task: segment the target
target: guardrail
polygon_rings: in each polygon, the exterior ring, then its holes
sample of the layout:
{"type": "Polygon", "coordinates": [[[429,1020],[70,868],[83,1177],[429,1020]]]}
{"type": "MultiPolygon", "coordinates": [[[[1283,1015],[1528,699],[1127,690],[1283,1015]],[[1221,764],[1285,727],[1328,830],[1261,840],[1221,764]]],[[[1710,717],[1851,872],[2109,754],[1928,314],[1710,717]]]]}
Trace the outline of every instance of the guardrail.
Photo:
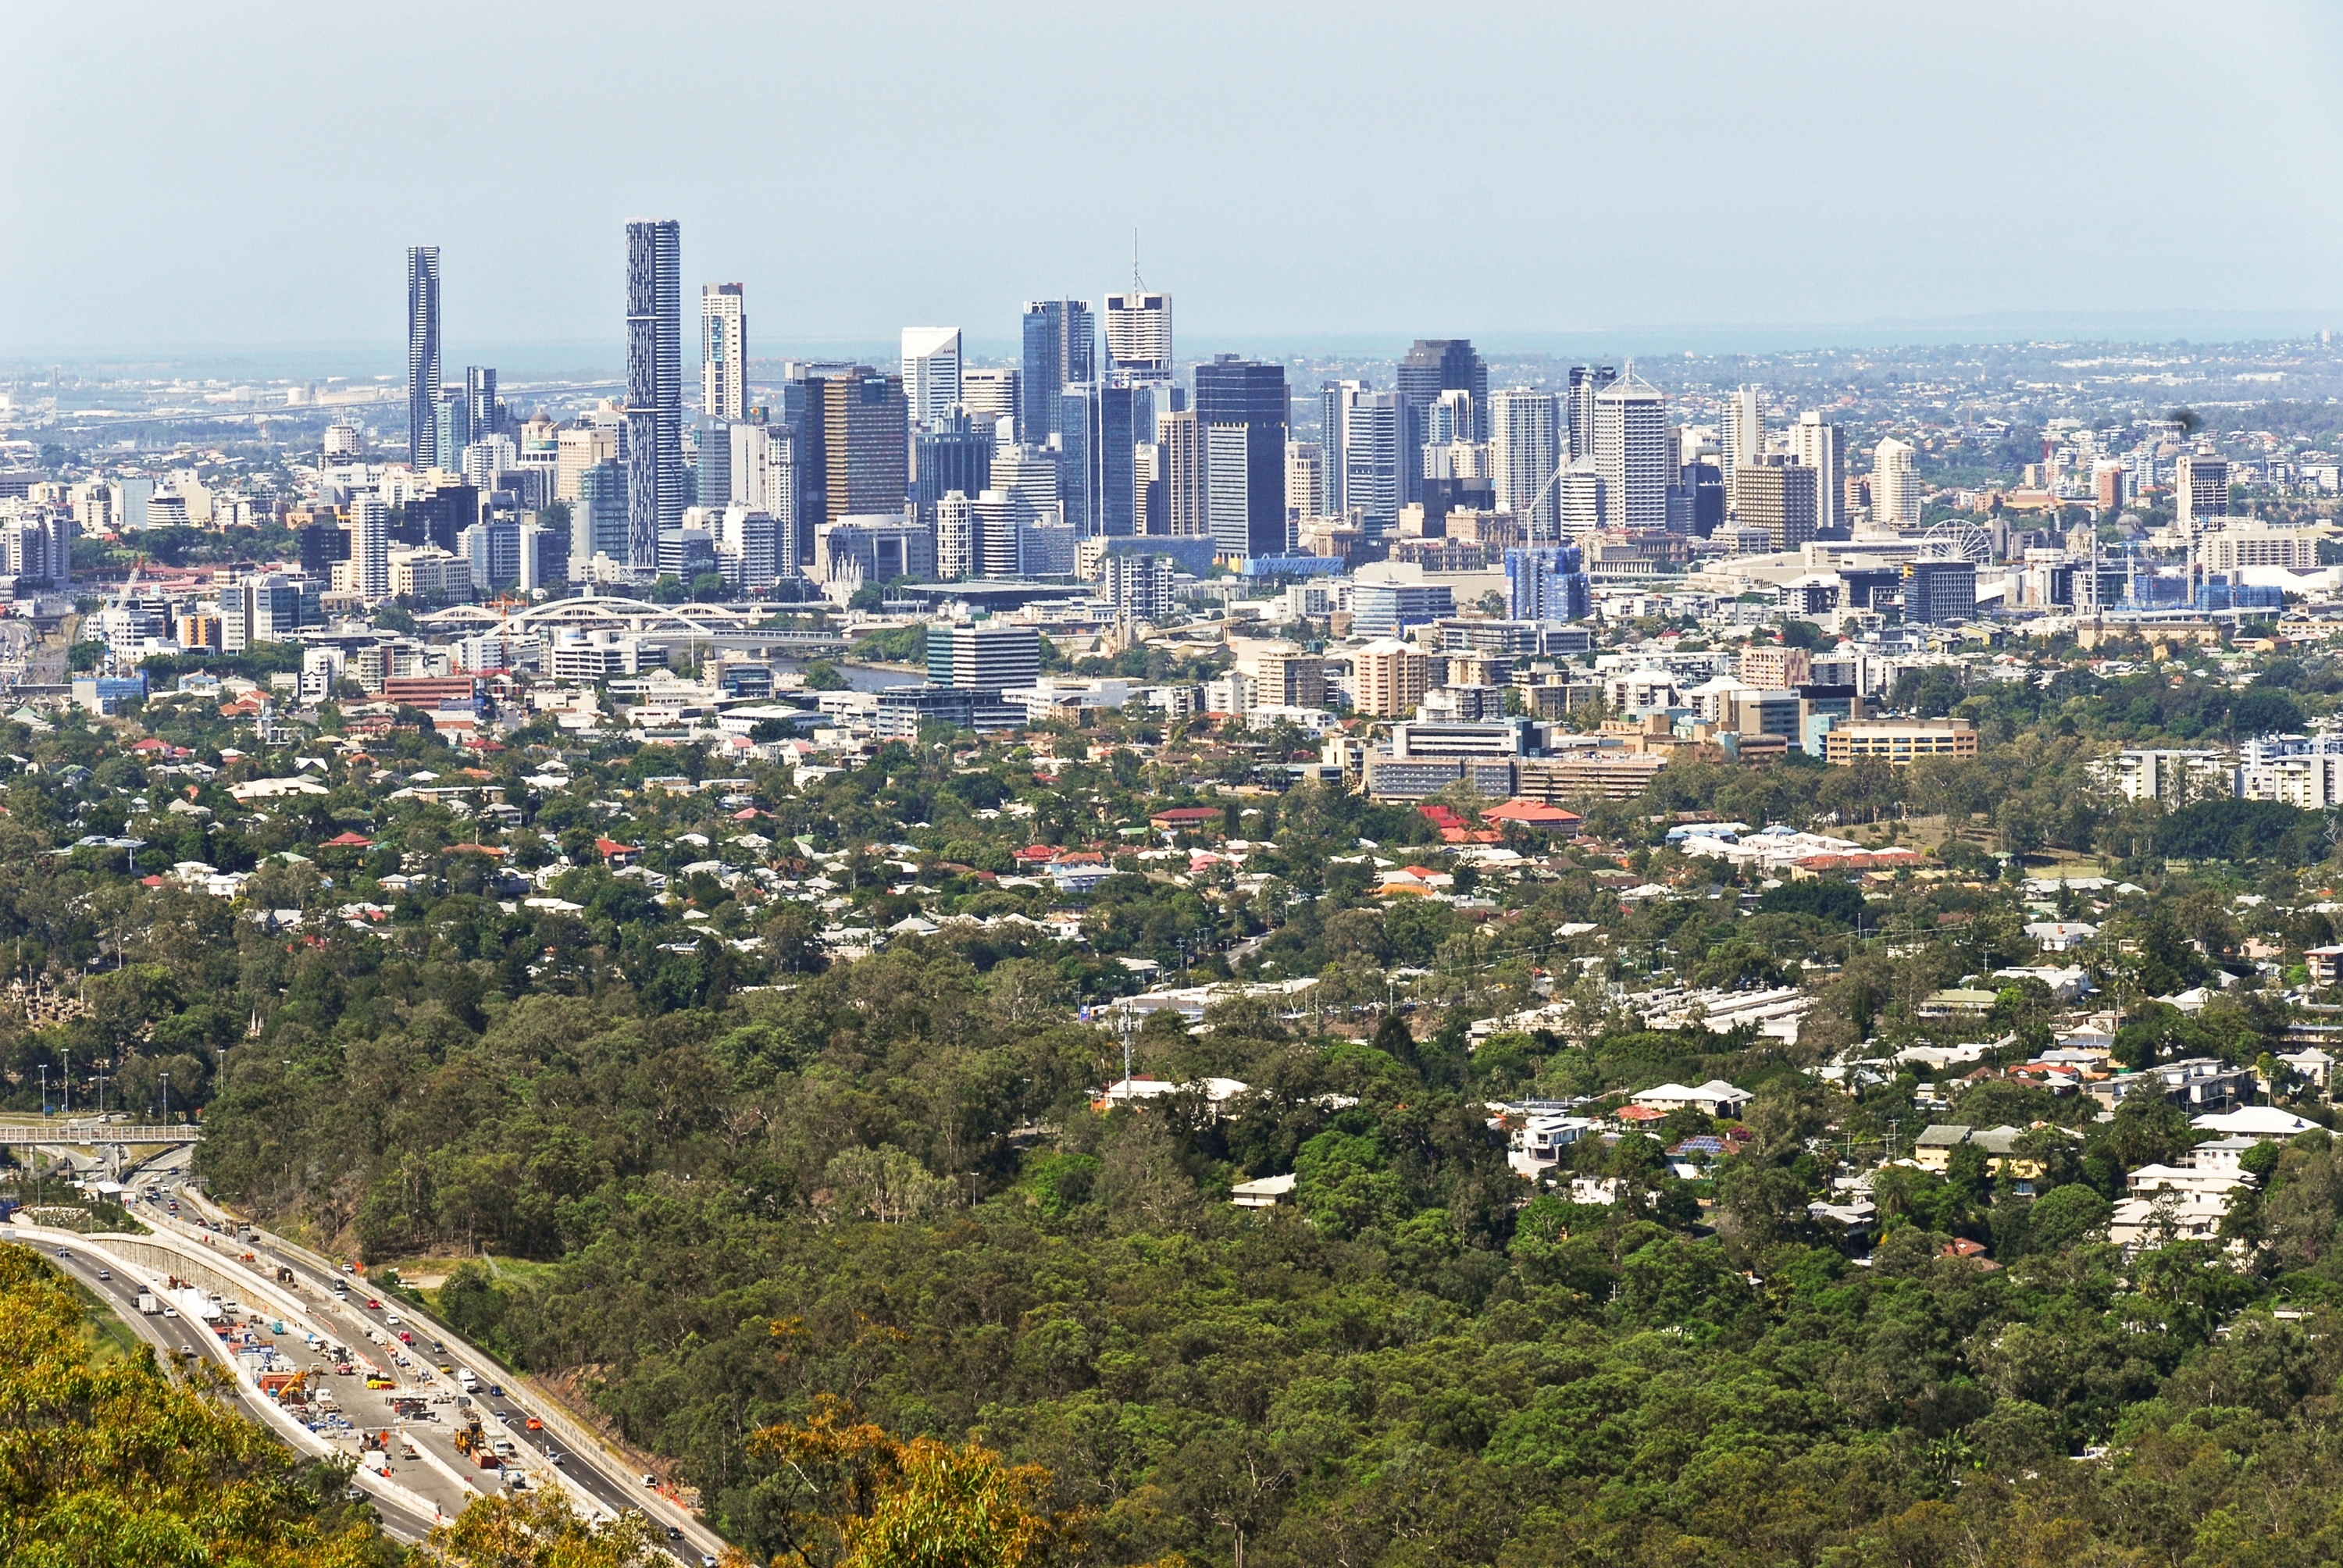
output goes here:
{"type": "Polygon", "coordinates": [[[90,1146],[123,1144],[190,1144],[203,1141],[201,1126],[187,1124],[144,1124],[69,1121],[52,1125],[0,1124],[0,1145],[19,1147],[90,1146]]]}

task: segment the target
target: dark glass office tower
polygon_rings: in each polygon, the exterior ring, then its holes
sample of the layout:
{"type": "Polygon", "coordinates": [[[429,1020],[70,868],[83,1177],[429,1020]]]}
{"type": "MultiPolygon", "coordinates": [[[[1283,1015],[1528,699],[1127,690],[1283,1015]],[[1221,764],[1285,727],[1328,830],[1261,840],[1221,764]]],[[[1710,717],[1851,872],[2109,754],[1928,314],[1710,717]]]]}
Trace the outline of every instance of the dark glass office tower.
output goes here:
{"type": "Polygon", "coordinates": [[[437,246],[414,246],[407,250],[409,382],[409,464],[419,472],[439,461],[437,447],[437,407],[440,390],[439,260],[437,246]]]}
{"type": "Polygon", "coordinates": [[[1288,391],[1283,367],[1225,354],[1195,367],[1193,407],[1206,446],[1206,509],[1218,551],[1252,557],[1282,554],[1287,543],[1284,463],[1289,418],[1288,391]]]}
{"type": "Polygon", "coordinates": [[[1141,438],[1152,439],[1151,388],[1112,384],[1098,389],[1097,447],[1091,462],[1097,475],[1093,534],[1122,538],[1137,533],[1135,447],[1141,438]]]}
{"type": "Polygon", "coordinates": [[[1021,379],[1020,438],[1037,446],[1057,431],[1058,397],[1067,386],[1095,380],[1095,329],[1093,314],[1087,302],[1079,300],[1029,301],[1022,319],[1022,370],[1021,379]]]}
{"type": "Polygon", "coordinates": [[[921,518],[932,522],[936,503],[955,490],[972,500],[989,487],[995,437],[990,425],[978,425],[963,412],[946,421],[931,425],[916,432],[914,495],[921,518]]]}
{"type": "Polygon", "coordinates": [[[1459,390],[1471,394],[1473,409],[1473,441],[1489,439],[1487,366],[1467,339],[1419,339],[1396,367],[1396,387],[1401,403],[1400,500],[1403,505],[1423,499],[1423,451],[1425,413],[1443,391],[1459,390]]]}
{"type": "Polygon", "coordinates": [[[682,445],[679,226],[674,219],[627,223],[628,396],[629,565],[645,575],[655,571],[660,529],[679,528],[687,501],[682,445]]]}

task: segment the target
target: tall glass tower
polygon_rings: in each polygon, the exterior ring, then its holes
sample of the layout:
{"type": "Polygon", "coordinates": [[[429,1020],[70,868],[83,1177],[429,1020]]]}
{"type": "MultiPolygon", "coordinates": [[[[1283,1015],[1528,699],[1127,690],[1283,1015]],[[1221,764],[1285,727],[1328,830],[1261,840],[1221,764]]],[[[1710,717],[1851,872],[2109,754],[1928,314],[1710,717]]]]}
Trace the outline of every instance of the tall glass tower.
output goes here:
{"type": "Polygon", "coordinates": [[[679,226],[675,220],[639,220],[627,223],[628,430],[628,562],[638,572],[655,573],[659,531],[681,527],[687,476],[682,457],[679,226]]]}
{"type": "Polygon", "coordinates": [[[407,249],[408,315],[408,343],[409,463],[417,471],[431,467],[437,459],[437,406],[439,395],[441,369],[439,316],[439,254],[437,246],[414,246],[407,249]]]}

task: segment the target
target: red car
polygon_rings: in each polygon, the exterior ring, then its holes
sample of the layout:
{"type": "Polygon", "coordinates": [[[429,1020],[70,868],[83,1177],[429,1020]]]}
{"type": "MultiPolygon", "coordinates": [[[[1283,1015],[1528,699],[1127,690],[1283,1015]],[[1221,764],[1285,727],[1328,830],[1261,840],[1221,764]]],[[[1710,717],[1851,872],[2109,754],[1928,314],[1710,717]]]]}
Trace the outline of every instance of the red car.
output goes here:
{"type": "Polygon", "coordinates": [[[411,1347],[416,1343],[413,1334],[409,1332],[402,1330],[397,1332],[397,1338],[403,1342],[411,1347]]]}
{"type": "Polygon", "coordinates": [[[372,1311],[379,1311],[382,1307],[381,1302],[377,1299],[369,1298],[366,1303],[367,1309],[372,1311]]]}

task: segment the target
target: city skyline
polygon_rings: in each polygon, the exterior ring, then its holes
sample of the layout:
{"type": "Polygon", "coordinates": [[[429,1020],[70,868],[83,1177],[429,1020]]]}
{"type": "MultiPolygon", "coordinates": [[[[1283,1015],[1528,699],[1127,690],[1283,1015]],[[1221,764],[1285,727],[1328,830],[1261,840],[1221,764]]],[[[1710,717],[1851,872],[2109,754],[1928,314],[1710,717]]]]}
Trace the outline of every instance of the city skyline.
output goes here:
{"type": "MultiPolygon", "coordinates": [[[[1181,112],[1172,124],[1194,151],[1145,181],[1105,177],[1115,138],[1059,146],[1070,187],[1107,193],[1020,224],[1003,245],[982,183],[958,182],[894,130],[878,131],[787,166],[786,200],[744,203],[722,160],[609,142],[540,156],[592,175],[527,225],[467,225],[417,168],[377,174],[378,211],[414,207],[444,252],[447,340],[502,357],[512,343],[593,346],[625,279],[596,236],[638,209],[670,213],[697,236],[682,265],[688,284],[739,280],[758,301],[759,348],[883,343],[916,321],[958,321],[984,357],[1021,299],[1101,297],[1129,286],[1134,228],[1146,286],[1178,297],[1184,344],[1262,353],[1278,340],[1445,332],[1488,342],[1651,327],[1829,332],[1850,324],[2304,314],[2343,308],[2332,266],[2343,226],[2298,194],[2343,147],[2343,125],[2318,90],[2318,65],[2343,54],[2333,18],[2300,6],[2226,15],[2177,50],[2157,8],[2027,10],[2032,42],[2090,51],[2095,65],[2042,94],[1984,13],[1960,26],[1831,8],[1793,29],[1755,15],[1704,17],[1696,28],[1589,10],[1478,15],[1457,25],[1450,51],[1417,55],[1399,18],[1369,14],[1334,29],[1314,10],[1247,20],[1248,46],[1209,73],[1206,54],[1226,41],[1209,13],[1173,26],[1136,70],[1181,112]],[[1292,158],[1235,172],[1226,149],[1291,143],[1341,101],[1470,89],[1475,122],[1457,139],[1373,131],[1390,195],[1292,181],[1292,158]],[[2192,188],[2286,221],[2242,226],[2179,222],[2192,188]],[[1534,90],[1555,61],[1610,60],[1561,106],[1534,90]],[[874,188],[888,188],[942,246],[866,218],[874,188]],[[1889,59],[1929,63],[1889,107],[1875,66],[1889,59]],[[1559,137],[1572,155],[1546,162],[1499,151],[1559,137]],[[2202,82],[2243,79],[2251,59],[2253,95],[2206,94],[2202,82]],[[1720,134],[1749,145],[1720,163],[1720,134]]],[[[20,205],[89,214],[75,226],[30,226],[0,244],[0,356],[142,347],[395,344],[378,301],[405,242],[368,216],[250,237],[253,210],[287,200],[392,145],[350,131],[302,146],[254,119],[272,95],[235,90],[251,71],[327,75],[349,51],[374,48],[396,69],[348,79],[354,125],[392,81],[478,113],[478,145],[565,146],[597,95],[473,90],[483,62],[519,50],[591,84],[638,67],[679,78],[693,27],[662,28],[622,58],[588,7],[575,38],[546,36],[518,18],[477,18],[481,47],[442,61],[357,19],[322,17],[296,42],[255,43],[161,8],[88,55],[64,10],[23,13],[27,88],[4,113],[33,137],[53,94],[89,93],[102,60],[111,101],[159,106],[99,117],[13,173],[20,205]],[[227,139],[266,135],[271,155],[225,162],[227,139]],[[191,79],[220,89],[176,121],[191,79]]],[[[1094,39],[936,13],[924,20],[751,12],[736,16],[748,52],[801,26],[836,66],[799,88],[812,106],[842,109],[890,71],[946,122],[977,102],[1019,104],[1019,83],[1069,77],[1094,39]]],[[[709,134],[747,140],[781,103],[755,91],[718,108],[709,134]]],[[[452,109],[426,110],[425,143],[453,135],[452,109]]]]}

